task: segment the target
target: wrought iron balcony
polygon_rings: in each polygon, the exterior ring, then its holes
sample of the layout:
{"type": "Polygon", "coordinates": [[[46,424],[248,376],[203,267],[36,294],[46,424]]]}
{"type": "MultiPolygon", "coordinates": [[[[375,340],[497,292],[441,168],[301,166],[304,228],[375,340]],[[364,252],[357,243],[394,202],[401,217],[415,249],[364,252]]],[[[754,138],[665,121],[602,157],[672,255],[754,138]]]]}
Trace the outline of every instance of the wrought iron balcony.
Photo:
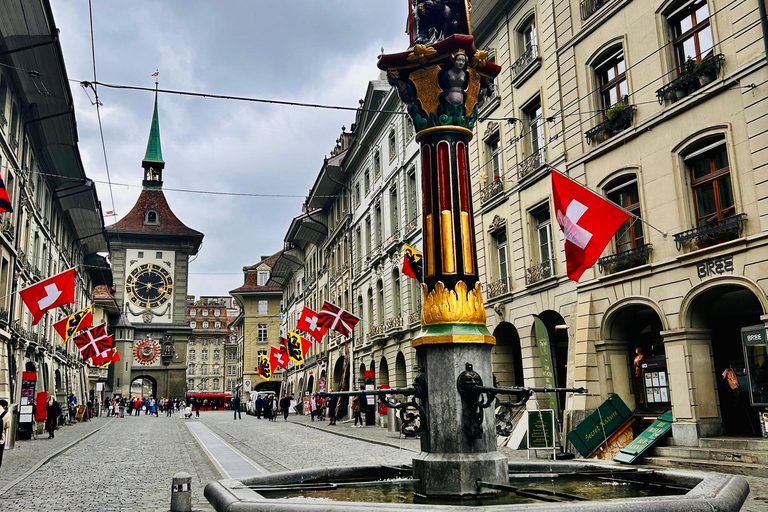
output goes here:
{"type": "Polygon", "coordinates": [[[417,229],[418,225],[418,218],[414,218],[411,220],[405,225],[404,232],[407,235],[411,233],[417,229]]]}
{"type": "Polygon", "coordinates": [[[384,338],[384,331],[383,326],[379,325],[371,325],[369,332],[367,341],[373,342],[384,338]]]}
{"type": "Polygon", "coordinates": [[[605,5],[611,1],[609,0],[582,0],[580,5],[581,15],[581,19],[584,21],[590,17],[597,11],[605,5]]]}
{"type": "Polygon", "coordinates": [[[12,135],[10,140],[10,144],[13,151],[14,151],[17,149],[18,149],[19,144],[17,139],[15,135],[12,135]]]}
{"type": "Polygon", "coordinates": [[[526,284],[531,285],[554,276],[554,261],[550,259],[532,267],[526,268],[526,284]]]}
{"type": "Polygon", "coordinates": [[[511,289],[511,285],[509,277],[492,282],[488,286],[488,299],[492,299],[501,295],[508,293],[511,289]]]}
{"type": "Polygon", "coordinates": [[[0,127],[5,127],[8,123],[7,124],[7,119],[4,113],[5,112],[0,111],[0,127]]]}
{"type": "Polygon", "coordinates": [[[684,244],[690,242],[695,242],[699,248],[703,248],[715,245],[741,237],[747,214],[742,213],[728,217],[719,221],[711,222],[706,225],[693,228],[674,235],[675,244],[678,250],[681,250],[684,244]]]}
{"type": "Polygon", "coordinates": [[[9,218],[4,219],[0,228],[2,232],[8,239],[13,240],[14,238],[14,227],[9,218]]]}
{"type": "Polygon", "coordinates": [[[648,263],[652,244],[642,244],[634,248],[619,252],[615,254],[600,258],[597,263],[600,272],[613,273],[643,265],[648,263]]]}
{"type": "Polygon", "coordinates": [[[409,325],[413,325],[421,322],[421,313],[420,311],[416,311],[411,313],[410,313],[408,318],[409,320],[409,325]]]}
{"type": "Polygon", "coordinates": [[[666,100],[674,102],[679,100],[716,79],[719,73],[722,63],[725,59],[723,54],[718,54],[709,56],[697,64],[692,61],[687,62],[683,73],[677,78],[656,91],[657,99],[661,105],[666,100]]]}
{"type": "Polygon", "coordinates": [[[513,77],[515,78],[527,69],[533,63],[538,59],[538,49],[537,45],[529,45],[524,53],[513,63],[512,67],[513,77]]]}
{"type": "Polygon", "coordinates": [[[518,169],[518,179],[522,180],[522,179],[531,174],[545,164],[546,160],[545,150],[542,148],[535,151],[521,162],[520,163],[518,169]]]}
{"type": "Polygon", "coordinates": [[[491,183],[480,190],[481,199],[481,203],[485,203],[491,200],[496,197],[503,192],[503,177],[496,177],[491,183]]]}
{"type": "Polygon", "coordinates": [[[382,250],[381,246],[377,246],[371,250],[367,256],[368,264],[372,264],[382,256],[382,250]]]}
{"type": "Polygon", "coordinates": [[[389,318],[385,321],[384,326],[384,331],[387,333],[392,333],[404,330],[403,329],[403,320],[402,316],[396,316],[398,317],[389,318]]]}
{"type": "Polygon", "coordinates": [[[384,247],[388,249],[389,249],[400,241],[400,235],[399,230],[395,229],[392,235],[385,240],[384,247]]]}
{"type": "Polygon", "coordinates": [[[628,105],[618,104],[606,110],[606,115],[607,119],[585,133],[588,144],[594,142],[598,144],[603,141],[632,126],[634,115],[636,108],[634,105],[628,105]]]}

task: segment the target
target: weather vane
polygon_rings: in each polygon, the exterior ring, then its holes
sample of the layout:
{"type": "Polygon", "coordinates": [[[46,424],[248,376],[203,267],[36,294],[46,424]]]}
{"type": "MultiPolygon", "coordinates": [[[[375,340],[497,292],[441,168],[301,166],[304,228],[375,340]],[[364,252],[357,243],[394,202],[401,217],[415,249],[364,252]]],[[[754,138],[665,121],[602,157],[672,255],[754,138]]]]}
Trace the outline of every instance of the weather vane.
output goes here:
{"type": "Polygon", "coordinates": [[[150,75],[154,77],[155,77],[155,81],[156,89],[157,90],[159,82],[157,77],[159,76],[159,69],[156,69],[156,71],[150,75]]]}

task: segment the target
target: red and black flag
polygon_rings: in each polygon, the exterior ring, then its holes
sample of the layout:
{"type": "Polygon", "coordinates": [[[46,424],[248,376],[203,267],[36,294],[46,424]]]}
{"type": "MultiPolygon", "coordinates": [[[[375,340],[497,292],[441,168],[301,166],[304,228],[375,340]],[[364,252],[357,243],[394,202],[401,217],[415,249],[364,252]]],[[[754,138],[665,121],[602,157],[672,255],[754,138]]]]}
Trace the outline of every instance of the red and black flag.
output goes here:
{"type": "Polygon", "coordinates": [[[1,175],[0,176],[0,213],[5,212],[13,212],[13,209],[11,205],[11,200],[1,175]]]}
{"type": "Polygon", "coordinates": [[[421,282],[423,274],[423,262],[422,264],[423,253],[407,245],[404,245],[404,258],[402,271],[404,274],[421,282]]]}
{"type": "Polygon", "coordinates": [[[318,315],[319,316],[318,325],[334,330],[346,336],[350,334],[352,330],[359,321],[359,318],[335,305],[326,301],[323,305],[318,315]]]}
{"type": "Polygon", "coordinates": [[[98,358],[102,358],[109,354],[113,347],[113,340],[112,336],[108,335],[104,325],[99,325],[72,338],[82,354],[83,359],[98,358]]]}

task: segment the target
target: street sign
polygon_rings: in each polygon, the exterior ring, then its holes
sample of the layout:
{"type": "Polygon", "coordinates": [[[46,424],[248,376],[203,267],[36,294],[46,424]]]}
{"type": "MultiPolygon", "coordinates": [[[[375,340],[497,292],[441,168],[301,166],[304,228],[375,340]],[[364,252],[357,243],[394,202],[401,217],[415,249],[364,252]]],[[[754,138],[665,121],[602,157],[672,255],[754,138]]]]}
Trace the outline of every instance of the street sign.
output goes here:
{"type": "Polygon", "coordinates": [[[613,460],[629,464],[633,462],[652,446],[671,429],[673,418],[671,410],[663,414],[650,426],[633,440],[631,443],[622,449],[619,454],[615,456],[613,460]]]}

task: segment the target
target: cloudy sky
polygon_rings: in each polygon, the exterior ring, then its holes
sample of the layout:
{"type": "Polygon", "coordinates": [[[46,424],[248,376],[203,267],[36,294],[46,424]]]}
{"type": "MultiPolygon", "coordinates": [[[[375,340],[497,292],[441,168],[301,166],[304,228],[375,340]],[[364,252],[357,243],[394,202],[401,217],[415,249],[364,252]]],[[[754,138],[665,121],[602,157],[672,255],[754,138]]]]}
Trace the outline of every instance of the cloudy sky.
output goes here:
{"type": "MultiPolygon", "coordinates": [[[[128,2],[93,2],[97,79],[106,83],[153,86],[152,72],[159,68],[160,88],[338,105],[356,106],[365,93],[368,80],[379,78],[375,60],[382,47],[389,53],[406,49],[408,36],[404,32],[407,4],[406,0],[132,0],[128,2]]],[[[324,155],[329,154],[343,126],[350,127],[355,113],[167,95],[158,98],[164,167],[164,187],[216,191],[306,195],[321,166],[324,155]]],[[[184,223],[206,234],[201,251],[190,267],[190,294],[199,295],[225,294],[242,283],[242,267],[279,250],[290,220],[299,213],[303,198],[250,198],[165,191],[172,209],[184,223]]],[[[142,176],[141,161],[145,151],[153,104],[152,93],[98,88],[117,219],[127,214],[139,195],[142,176]]],[[[87,0],[51,0],[70,79],[89,80],[93,79],[87,0]]],[[[73,84],[82,157],[90,178],[107,181],[95,109],[81,88],[73,84]]],[[[113,209],[108,185],[97,185],[104,212],[113,209]]],[[[112,224],[116,218],[107,216],[105,223],[112,224]]]]}

